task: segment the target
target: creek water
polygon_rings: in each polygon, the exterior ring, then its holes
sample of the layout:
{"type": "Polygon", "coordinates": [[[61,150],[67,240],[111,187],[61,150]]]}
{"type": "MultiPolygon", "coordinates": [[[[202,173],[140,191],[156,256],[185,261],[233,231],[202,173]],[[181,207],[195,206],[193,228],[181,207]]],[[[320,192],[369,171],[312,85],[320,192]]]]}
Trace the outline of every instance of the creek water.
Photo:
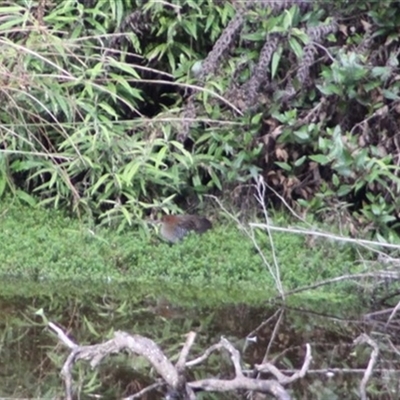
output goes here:
{"type": "MultiPolygon", "coordinates": [[[[310,344],[312,360],[306,377],[284,386],[295,399],[360,399],[359,387],[373,350],[369,345],[355,345],[354,340],[362,333],[367,334],[379,347],[379,357],[367,386],[370,399],[392,399],[400,398],[396,327],[392,325],[388,331],[384,318],[373,317],[367,318],[358,311],[342,311],[338,305],[326,305],[318,310],[305,304],[285,306],[265,301],[252,305],[228,302],[204,305],[200,298],[184,299],[165,293],[161,294],[157,287],[151,294],[120,286],[95,289],[83,284],[79,287],[58,284],[49,285],[41,284],[35,287],[21,284],[18,291],[15,287],[0,293],[0,338],[0,398],[64,398],[64,389],[60,373],[69,351],[48,327],[47,322],[54,322],[76,343],[82,345],[101,343],[111,338],[115,329],[145,336],[154,340],[171,360],[176,361],[187,333],[194,330],[197,334],[189,359],[197,357],[224,336],[241,352],[243,369],[249,371],[257,364],[267,361],[271,362],[285,374],[289,376],[302,367],[306,352],[306,344],[310,344]]],[[[153,382],[157,375],[143,359],[124,354],[107,357],[94,371],[83,361],[76,363],[73,375],[76,398],[91,398],[95,395],[106,399],[122,398],[132,395],[153,382]]],[[[201,365],[188,371],[188,381],[208,377],[233,378],[233,368],[227,354],[217,352],[201,365]]],[[[210,394],[204,393],[198,398],[245,398],[245,393],[235,394],[230,393],[210,394]]],[[[141,398],[148,399],[163,399],[163,392],[154,391],[141,398]]],[[[271,379],[271,375],[264,374],[260,377],[271,379]]]]}

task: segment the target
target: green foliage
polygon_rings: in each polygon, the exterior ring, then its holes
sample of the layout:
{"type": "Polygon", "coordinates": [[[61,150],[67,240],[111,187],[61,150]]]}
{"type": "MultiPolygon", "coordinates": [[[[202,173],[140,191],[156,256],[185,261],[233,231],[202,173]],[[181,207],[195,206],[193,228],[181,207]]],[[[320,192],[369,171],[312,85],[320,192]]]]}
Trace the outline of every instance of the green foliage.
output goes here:
{"type": "MultiPolygon", "coordinates": [[[[329,50],[330,62],[321,66],[315,81],[319,94],[311,89],[301,94],[301,99],[296,99],[297,104],[309,104],[309,114],[305,113],[300,114],[298,107],[291,108],[287,111],[273,110],[272,116],[282,124],[283,128],[278,140],[281,147],[285,148],[288,155],[285,160],[274,162],[287,177],[287,181],[301,177],[304,183],[317,169],[320,174],[317,189],[311,188],[298,192],[298,203],[314,212],[326,212],[333,203],[344,202],[351,206],[352,216],[361,227],[371,223],[381,240],[397,242],[399,225],[397,216],[399,208],[399,171],[398,164],[392,154],[394,147],[388,106],[392,100],[398,99],[399,85],[398,80],[394,78],[394,71],[398,65],[398,61],[391,48],[394,38],[392,34],[392,25],[382,22],[393,12],[393,19],[400,19],[400,14],[392,6],[392,2],[385,2],[385,6],[378,9],[371,5],[372,10],[364,11],[377,25],[381,24],[385,28],[376,30],[376,26],[365,25],[370,29],[366,36],[371,34],[373,38],[384,36],[387,40],[385,44],[389,52],[385,66],[376,66],[371,58],[374,54],[370,47],[363,52],[347,47],[334,47],[329,50]],[[331,113],[330,118],[325,119],[324,110],[320,118],[314,116],[320,114],[319,108],[324,108],[323,100],[335,108],[331,113]],[[313,123],[299,123],[299,118],[308,119],[307,115],[312,117],[313,123]],[[313,196],[308,195],[313,190],[313,196]]],[[[349,35],[345,44],[362,46],[372,44],[372,40],[361,36],[349,35]]],[[[306,45],[307,41],[298,41],[300,47],[306,45]]],[[[330,40],[339,41],[333,35],[330,40]]],[[[296,53],[301,53],[292,49],[296,53]]]]}
{"type": "MultiPolygon", "coordinates": [[[[122,106],[133,111],[142,98],[140,92],[130,83],[139,79],[138,73],[127,63],[94,51],[98,47],[101,35],[107,34],[107,21],[100,25],[96,20],[102,12],[97,8],[84,10],[83,6],[73,2],[57,4],[45,17],[45,22],[53,27],[44,34],[41,29],[22,30],[12,37],[7,33],[8,25],[0,26],[2,53],[0,60],[2,67],[10,76],[7,86],[3,87],[4,100],[7,104],[0,113],[1,131],[5,150],[1,154],[0,187],[4,190],[7,185],[14,191],[14,181],[26,191],[32,190],[40,196],[43,204],[51,203],[57,205],[70,202],[77,208],[92,210],[113,198],[125,197],[137,200],[138,191],[143,190],[144,180],[136,181],[137,173],[143,173],[144,179],[148,179],[148,169],[157,169],[168,157],[167,150],[170,145],[157,138],[146,141],[136,135],[126,136],[127,126],[119,110],[122,106]],[[85,30],[90,26],[96,27],[89,36],[85,30]],[[154,145],[160,152],[149,157],[154,145]]],[[[23,17],[23,24],[36,24],[33,15],[23,8],[4,7],[3,11],[11,20],[23,17]]],[[[154,179],[161,181],[165,179],[161,170],[154,179]]]]}
{"type": "MultiPolygon", "coordinates": [[[[191,235],[181,242],[172,246],[159,239],[154,231],[151,237],[141,235],[138,230],[112,232],[103,228],[91,229],[87,224],[64,216],[61,212],[38,209],[4,202],[0,210],[2,228],[0,235],[3,250],[0,254],[0,274],[5,278],[40,282],[71,281],[73,285],[83,285],[85,281],[112,286],[119,283],[134,284],[152,291],[154,287],[158,293],[161,287],[169,287],[183,295],[182,286],[189,288],[195,293],[199,287],[207,300],[221,302],[221,298],[242,300],[243,296],[249,299],[263,298],[276,295],[274,282],[252,242],[234,226],[218,226],[203,235],[191,235]],[[230,292],[228,297],[223,293],[230,292]]],[[[323,242],[312,248],[306,246],[302,237],[284,233],[274,233],[273,241],[284,288],[288,290],[355,271],[353,249],[323,242]]],[[[270,242],[264,231],[257,231],[256,239],[269,263],[273,261],[270,242]]]]}
{"type": "Polygon", "coordinates": [[[395,134],[399,128],[395,117],[400,88],[397,77],[398,7],[388,0],[379,3],[345,2],[281,6],[279,2],[246,4],[240,29],[225,34],[238,13],[233,2],[178,0],[165,3],[126,0],[117,2],[62,2],[51,5],[40,5],[33,11],[26,5],[5,5],[1,8],[0,41],[0,71],[2,108],[0,112],[0,196],[10,191],[27,203],[67,207],[122,229],[127,225],[139,225],[148,209],[167,210],[180,197],[198,198],[210,191],[226,192],[236,186],[250,183],[260,172],[291,204],[295,202],[315,213],[327,212],[331,204],[345,203],[349,214],[362,228],[373,224],[373,231],[391,241],[397,240],[399,205],[399,175],[395,134]],[[211,72],[201,76],[211,58],[216,60],[211,72]],[[193,100],[192,114],[186,109],[189,99],[193,100]]]}
{"type": "MultiPolygon", "coordinates": [[[[125,52],[119,58],[113,55],[113,41],[101,38],[120,23],[130,8],[130,2],[119,2],[119,8],[103,1],[89,8],[75,2],[61,3],[46,11],[44,21],[47,27],[35,27],[38,22],[33,14],[23,7],[3,7],[2,12],[8,16],[9,23],[0,25],[0,42],[2,49],[0,64],[7,73],[7,85],[3,87],[3,101],[7,102],[0,113],[1,139],[5,146],[0,151],[0,196],[10,189],[20,199],[32,204],[37,203],[32,193],[39,198],[40,204],[50,204],[56,206],[72,206],[75,211],[92,214],[108,224],[131,225],[142,219],[144,209],[156,207],[163,208],[170,203],[176,194],[189,191],[201,194],[214,187],[221,188],[226,175],[229,183],[246,179],[257,170],[254,164],[260,149],[252,149],[251,142],[255,130],[245,138],[244,143],[237,147],[238,140],[232,130],[226,138],[226,129],[195,135],[196,151],[192,155],[173,136],[173,125],[159,123],[142,118],[129,119],[150,99],[143,94],[141,82],[143,65],[126,62],[126,56],[133,56],[127,50],[130,45],[149,62],[147,69],[156,74],[160,72],[150,67],[168,69],[171,75],[188,77],[192,66],[207,41],[216,39],[235,11],[230,3],[210,8],[208,1],[202,1],[167,7],[163,3],[149,2],[140,10],[143,20],[150,18],[148,26],[156,41],[144,43],[136,33],[126,34],[125,52]],[[11,36],[8,30],[11,25],[18,27],[18,34],[11,36]],[[29,31],[23,30],[22,25],[33,25],[29,31]],[[187,38],[194,41],[190,46],[187,38]]],[[[210,96],[218,87],[213,87],[206,96],[210,96]]],[[[171,113],[164,112],[168,120],[171,113]]]]}

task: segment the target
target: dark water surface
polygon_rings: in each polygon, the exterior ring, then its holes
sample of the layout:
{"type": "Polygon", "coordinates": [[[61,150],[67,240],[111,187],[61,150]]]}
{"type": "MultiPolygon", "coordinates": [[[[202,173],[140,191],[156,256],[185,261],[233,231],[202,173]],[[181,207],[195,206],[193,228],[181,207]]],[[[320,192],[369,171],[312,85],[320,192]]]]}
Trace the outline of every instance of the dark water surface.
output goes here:
{"type": "MultiPolygon", "coordinates": [[[[395,325],[385,326],[388,314],[371,314],[367,319],[359,307],[348,307],[344,312],[338,304],[315,307],[305,301],[295,300],[283,309],[279,304],[265,301],[248,305],[233,300],[221,301],[221,296],[202,298],[200,294],[190,296],[187,289],[156,287],[151,292],[141,286],[119,284],[115,286],[62,283],[24,284],[16,282],[5,282],[0,297],[0,397],[19,398],[63,398],[63,384],[59,374],[69,351],[46,325],[46,319],[60,326],[74,342],[83,345],[100,343],[112,338],[114,329],[143,335],[154,340],[172,360],[176,361],[187,333],[192,330],[198,333],[189,359],[197,357],[209,346],[218,342],[222,335],[233,343],[243,356],[243,369],[250,370],[256,364],[260,364],[265,357],[287,375],[300,368],[304,360],[306,343],[310,344],[313,358],[307,376],[285,387],[297,399],[359,399],[359,383],[370,359],[372,348],[366,344],[354,346],[353,342],[361,333],[366,333],[379,346],[379,354],[374,373],[367,386],[370,399],[400,399],[399,378],[400,336],[395,325]],[[245,341],[249,335],[258,341],[245,341]],[[38,315],[37,310],[42,310],[45,317],[38,315]]],[[[94,394],[106,399],[115,399],[132,395],[153,382],[156,374],[143,359],[122,354],[109,357],[94,371],[83,361],[74,366],[74,379],[77,398],[91,398],[94,394]]],[[[234,377],[228,355],[216,353],[203,365],[190,370],[188,380],[215,376],[226,378],[234,377]]],[[[203,394],[198,398],[219,398],[224,399],[245,398],[245,394],[203,394]]],[[[142,398],[151,399],[163,398],[161,393],[153,392],[142,398]]]]}

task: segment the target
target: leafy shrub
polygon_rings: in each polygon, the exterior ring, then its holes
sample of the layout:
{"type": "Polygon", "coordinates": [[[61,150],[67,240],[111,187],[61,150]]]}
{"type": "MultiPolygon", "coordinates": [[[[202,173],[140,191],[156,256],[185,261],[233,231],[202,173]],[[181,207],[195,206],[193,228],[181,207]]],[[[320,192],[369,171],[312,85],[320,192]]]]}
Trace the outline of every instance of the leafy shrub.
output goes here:
{"type": "Polygon", "coordinates": [[[37,9],[6,4],[1,11],[4,16],[0,29],[2,96],[3,107],[0,113],[0,195],[10,190],[32,205],[38,197],[40,203],[72,207],[77,212],[99,217],[105,224],[139,224],[148,209],[178,208],[171,203],[183,197],[191,202],[210,190],[229,191],[234,187],[249,183],[259,173],[288,201],[317,213],[335,213],[332,204],[342,203],[353,223],[355,232],[366,227],[396,241],[399,187],[396,133],[399,128],[396,117],[399,88],[397,50],[399,12],[394,2],[366,3],[249,2],[237,9],[232,2],[176,1],[168,3],[127,1],[87,3],[71,2],[38,5],[37,9]]]}

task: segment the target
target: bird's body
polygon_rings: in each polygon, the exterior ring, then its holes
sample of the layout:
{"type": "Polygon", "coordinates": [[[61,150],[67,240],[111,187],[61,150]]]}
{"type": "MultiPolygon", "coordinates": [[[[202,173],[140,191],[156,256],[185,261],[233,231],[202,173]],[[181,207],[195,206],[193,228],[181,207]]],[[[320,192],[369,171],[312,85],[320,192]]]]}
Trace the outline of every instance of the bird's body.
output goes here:
{"type": "Polygon", "coordinates": [[[160,233],[168,242],[175,243],[180,240],[190,232],[195,232],[201,234],[212,228],[212,224],[207,218],[199,216],[193,215],[164,215],[161,220],[161,228],[160,233]]]}

